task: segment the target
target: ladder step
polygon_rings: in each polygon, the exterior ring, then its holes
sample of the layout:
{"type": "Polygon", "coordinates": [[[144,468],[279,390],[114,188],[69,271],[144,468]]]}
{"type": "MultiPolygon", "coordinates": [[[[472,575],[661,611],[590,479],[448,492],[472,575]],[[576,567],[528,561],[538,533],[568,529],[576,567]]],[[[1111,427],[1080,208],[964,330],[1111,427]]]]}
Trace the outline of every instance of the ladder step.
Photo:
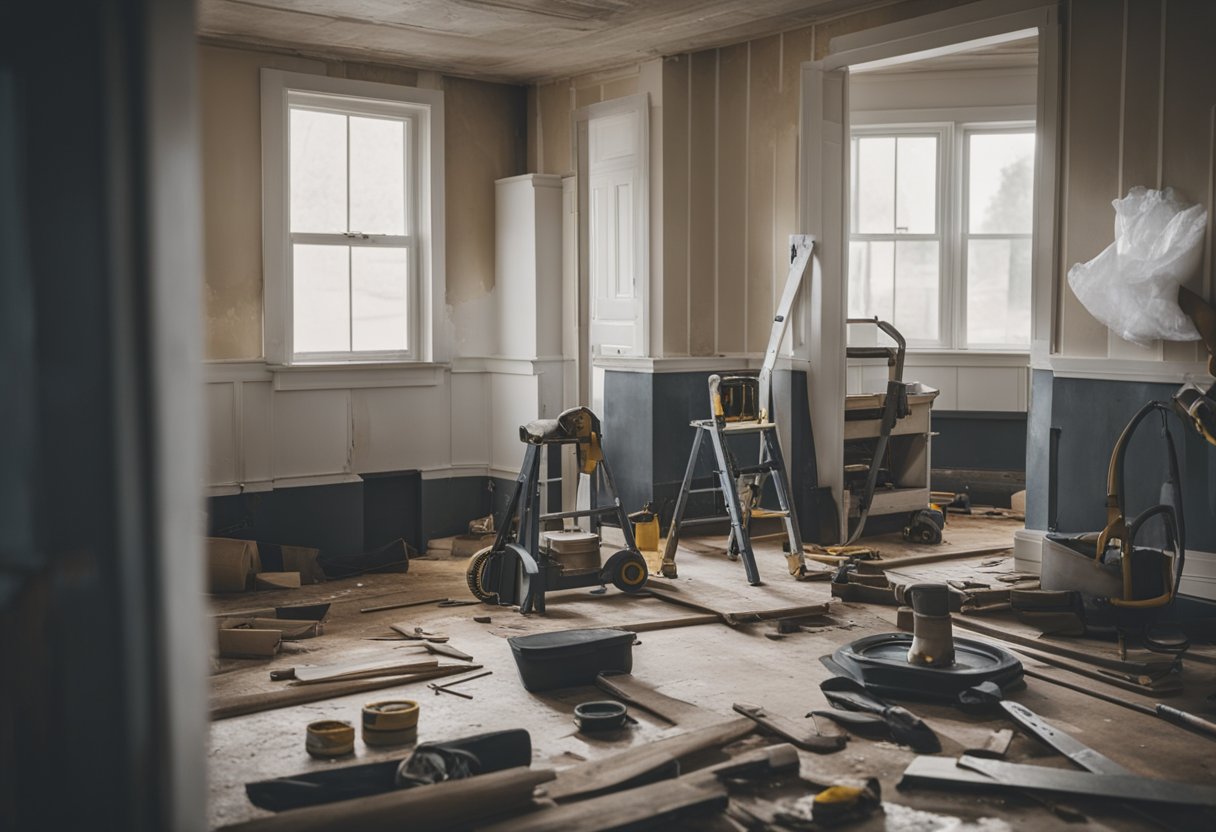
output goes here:
{"type": "Polygon", "coordinates": [[[774,510],[759,508],[753,508],[751,511],[752,518],[784,518],[789,516],[790,512],[786,510],[774,510]]]}
{"type": "Polygon", "coordinates": [[[767,462],[752,466],[742,466],[737,468],[732,472],[737,476],[765,473],[772,473],[778,470],[777,466],[772,462],[767,462]]]}
{"type": "Polygon", "coordinates": [[[731,517],[728,515],[722,515],[722,516],[699,518],[684,519],[679,523],[680,528],[715,524],[725,522],[731,522],[731,517]]]}

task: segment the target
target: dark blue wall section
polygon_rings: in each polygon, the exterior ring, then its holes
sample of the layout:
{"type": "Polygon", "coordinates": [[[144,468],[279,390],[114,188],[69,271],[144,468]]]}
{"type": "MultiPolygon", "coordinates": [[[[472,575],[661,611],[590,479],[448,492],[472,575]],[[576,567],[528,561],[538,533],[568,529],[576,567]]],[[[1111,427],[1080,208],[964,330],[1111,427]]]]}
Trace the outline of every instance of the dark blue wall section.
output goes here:
{"type": "MultiPolygon", "coordinates": [[[[605,372],[604,445],[626,509],[632,512],[651,500],[662,510],[662,523],[666,529],[686,468],[695,432],[689,422],[709,418],[708,371],[680,373],[649,373],[609,370],[605,372]]],[[[818,514],[813,440],[811,435],[805,371],[780,370],[774,373],[773,395],[779,421],[790,426],[791,446],[782,448],[790,472],[791,486],[805,541],[817,538],[818,514]]],[[[731,446],[741,459],[754,458],[758,452],[758,438],[749,437],[736,440],[731,446]]],[[[698,486],[708,486],[713,451],[703,442],[702,461],[697,470],[698,486]]],[[[686,516],[712,512],[712,496],[695,494],[686,516]]]]}
{"type": "Polygon", "coordinates": [[[418,550],[424,550],[429,539],[467,532],[468,521],[489,514],[494,500],[509,498],[511,481],[495,480],[497,487],[492,495],[486,477],[461,477],[427,480],[399,474],[370,476],[369,481],[289,488],[212,498],[208,502],[208,534],[318,548],[327,554],[352,554],[380,546],[386,536],[403,538],[418,550]]]}
{"type": "Polygon", "coordinates": [[[974,469],[990,471],[1023,471],[1026,463],[1027,417],[1023,413],[950,411],[933,411],[932,416],[932,428],[937,434],[932,441],[932,464],[935,469],[974,469]]]}
{"type": "MultiPolygon", "coordinates": [[[[1152,400],[1169,400],[1177,385],[1052,377],[1050,372],[1036,371],[1032,391],[1027,469],[1041,495],[1028,504],[1028,527],[1046,529],[1047,435],[1052,426],[1061,428],[1058,474],[1059,530],[1065,532],[1094,531],[1105,526],[1106,474],[1111,451],[1123,428],[1140,407],[1152,400]]],[[[1216,549],[1216,450],[1171,415],[1168,423],[1178,450],[1182,474],[1188,548],[1209,551],[1216,549]]],[[[1165,446],[1161,434],[1161,420],[1155,415],[1145,420],[1130,444],[1125,466],[1126,510],[1131,515],[1159,502],[1159,489],[1166,476],[1165,446]]]]}

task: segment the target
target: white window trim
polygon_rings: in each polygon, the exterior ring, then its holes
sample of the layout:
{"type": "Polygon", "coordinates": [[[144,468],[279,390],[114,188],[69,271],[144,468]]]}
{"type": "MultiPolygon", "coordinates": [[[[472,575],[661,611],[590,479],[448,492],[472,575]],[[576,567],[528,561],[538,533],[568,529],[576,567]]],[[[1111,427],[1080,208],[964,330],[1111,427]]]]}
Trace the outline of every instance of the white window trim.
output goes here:
{"type": "Polygon", "coordinates": [[[375,364],[400,365],[403,361],[440,362],[448,359],[448,346],[441,340],[445,277],[444,210],[444,97],[438,90],[287,72],[265,68],[261,69],[261,122],[262,130],[264,351],[268,364],[283,366],[308,364],[315,367],[375,364]],[[298,360],[292,350],[293,305],[292,301],[288,131],[288,93],[298,93],[363,100],[359,106],[369,110],[382,109],[388,101],[408,106],[417,131],[412,136],[417,142],[417,215],[415,219],[416,270],[413,325],[415,329],[410,353],[310,355],[298,360]]]}
{"type": "MultiPolygon", "coordinates": [[[[970,353],[1027,356],[1031,345],[966,344],[966,254],[964,246],[967,205],[967,156],[966,137],[971,133],[1036,131],[1033,107],[1005,107],[1001,108],[946,108],[915,111],[868,111],[862,123],[850,127],[850,139],[860,136],[937,135],[939,140],[938,212],[939,232],[942,247],[939,257],[940,276],[939,313],[941,339],[936,342],[908,340],[908,352],[947,353],[961,356],[970,353]]],[[[850,214],[856,213],[853,156],[851,152],[848,180],[850,214]]],[[[867,343],[867,334],[849,326],[849,344],[867,343]]],[[[849,216],[846,226],[847,240],[864,239],[873,235],[853,234],[853,216],[849,216]]],[[[908,235],[907,239],[919,239],[925,235],[908,235]]]]}
{"type": "MultiPolygon", "coordinates": [[[[856,189],[855,175],[858,168],[854,163],[857,157],[852,151],[852,140],[858,137],[877,137],[932,136],[937,139],[937,157],[938,173],[935,199],[936,233],[931,235],[919,234],[862,234],[852,232],[859,206],[856,199],[850,198],[849,209],[848,240],[886,239],[915,241],[920,240],[933,240],[939,243],[939,336],[938,340],[908,339],[908,349],[937,350],[947,348],[950,343],[946,337],[951,327],[949,278],[952,258],[950,201],[952,171],[949,164],[953,125],[949,123],[919,122],[912,124],[876,125],[855,128],[851,130],[849,186],[851,195],[856,189]]],[[[877,338],[877,331],[868,326],[870,338],[877,338]]],[[[864,343],[851,338],[849,343],[864,343]]],[[[859,328],[851,326],[849,331],[854,332],[859,328]]],[[[864,340],[866,335],[859,333],[864,340]]]]}

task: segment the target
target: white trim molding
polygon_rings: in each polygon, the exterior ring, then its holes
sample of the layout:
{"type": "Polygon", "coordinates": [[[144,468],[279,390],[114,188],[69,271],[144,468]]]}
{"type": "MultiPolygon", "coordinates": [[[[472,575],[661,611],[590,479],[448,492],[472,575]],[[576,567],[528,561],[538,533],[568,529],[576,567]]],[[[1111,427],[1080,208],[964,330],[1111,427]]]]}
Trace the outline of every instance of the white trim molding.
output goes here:
{"type": "MultiPolygon", "coordinates": [[[[450,348],[443,335],[445,270],[444,205],[444,93],[440,90],[330,77],[262,68],[261,73],[261,127],[262,131],[264,352],[271,362],[287,366],[297,360],[293,344],[292,235],[290,231],[289,110],[293,96],[321,102],[328,100],[334,109],[398,115],[409,123],[406,180],[411,198],[407,199],[408,235],[390,239],[411,251],[409,342],[401,353],[373,354],[341,353],[320,357],[328,363],[371,360],[441,362],[449,358],[450,348]]],[[[362,235],[357,245],[374,245],[378,240],[362,235]]],[[[340,240],[351,233],[309,236],[340,240]]]]}

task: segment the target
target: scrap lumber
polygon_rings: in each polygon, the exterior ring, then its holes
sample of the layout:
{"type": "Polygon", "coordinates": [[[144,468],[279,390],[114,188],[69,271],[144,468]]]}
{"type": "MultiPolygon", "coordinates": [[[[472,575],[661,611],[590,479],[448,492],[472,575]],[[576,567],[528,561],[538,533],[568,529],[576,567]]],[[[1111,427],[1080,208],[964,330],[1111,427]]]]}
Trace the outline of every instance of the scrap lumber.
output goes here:
{"type": "Polygon", "coordinates": [[[701,727],[695,730],[626,750],[607,758],[589,761],[559,772],[553,785],[547,788],[548,796],[559,803],[613,791],[634,780],[672,767],[672,763],[692,754],[724,746],[751,733],[756,725],[749,719],[740,717],[701,727]]]}
{"type": "Polygon", "coordinates": [[[465,828],[511,812],[522,811],[531,805],[535,788],[554,779],[554,770],[520,767],[472,777],[292,810],[222,828],[228,832],[328,832],[335,829],[357,829],[361,832],[399,832],[407,827],[410,832],[443,832],[456,828],[465,828]]]}
{"type": "Polygon", "coordinates": [[[1022,790],[1126,801],[1155,803],[1182,806],[1216,807],[1216,787],[1128,775],[1098,774],[1067,769],[1012,763],[964,755],[958,759],[922,755],[915,758],[904,773],[899,786],[925,786],[955,789],[962,785],[1003,791],[1022,790]]]}
{"type": "Polygon", "coordinates": [[[829,603],[824,603],[791,607],[733,612],[725,612],[689,599],[682,598],[677,594],[660,589],[648,583],[647,590],[653,597],[667,602],[697,610],[703,613],[716,616],[721,622],[733,627],[745,623],[793,618],[811,617],[825,615],[829,610],[829,603]]]}
{"type": "Polygon", "coordinates": [[[711,614],[694,615],[671,619],[662,619],[615,625],[604,625],[616,629],[627,630],[633,632],[645,632],[721,623],[721,618],[717,613],[711,614]]]}
{"type": "Polygon", "coordinates": [[[431,670],[438,667],[438,659],[414,659],[407,656],[404,661],[400,658],[393,660],[378,659],[373,661],[353,662],[320,666],[298,666],[293,669],[294,685],[304,685],[332,681],[372,678],[431,670]]]}
{"type": "Polygon", "coordinates": [[[673,725],[681,724],[688,728],[695,723],[722,720],[721,715],[685,701],[661,693],[653,687],[629,673],[621,672],[602,672],[597,676],[596,686],[625,703],[653,714],[673,725]]]}
{"type": "Polygon", "coordinates": [[[216,697],[210,701],[210,718],[214,721],[302,704],[425,681],[481,668],[481,665],[465,665],[440,666],[432,670],[384,678],[361,680],[344,680],[264,692],[216,697]]]}
{"type": "Polygon", "coordinates": [[[725,810],[730,798],[723,783],[692,784],[675,779],[658,782],[622,793],[618,792],[585,801],[544,809],[482,828],[480,832],[607,832],[636,829],[642,824],[660,824],[673,822],[686,815],[701,811],[725,810]]]}
{"type": "Polygon", "coordinates": [[[783,744],[757,750],[717,765],[695,771],[671,780],[666,780],[586,800],[543,809],[482,828],[480,832],[606,832],[662,825],[699,811],[723,810],[727,806],[728,794],[722,778],[760,777],[798,769],[799,763],[797,752],[792,746],[783,744]]]}
{"type": "Polygon", "coordinates": [[[1123,660],[1089,650],[1075,649],[1057,640],[1033,638],[969,618],[952,617],[953,624],[988,637],[1039,651],[1053,653],[1060,656],[1122,673],[1138,675],[1159,676],[1169,672],[1177,663],[1176,659],[1158,659],[1146,662],[1123,660]]]}
{"type": "Polygon", "coordinates": [[[827,735],[820,734],[813,722],[801,725],[785,717],[770,713],[760,706],[741,703],[734,703],[733,710],[753,720],[763,729],[786,740],[800,749],[820,754],[830,753],[844,749],[848,736],[839,733],[827,735]]]}
{"type": "Polygon", "coordinates": [[[435,598],[375,606],[360,609],[360,613],[370,613],[400,609],[418,606],[441,603],[450,600],[445,597],[440,598],[435,598]]]}
{"type": "Polygon", "coordinates": [[[943,561],[985,556],[989,555],[1009,553],[1013,551],[1010,546],[993,547],[939,552],[929,554],[904,557],[863,560],[858,560],[856,565],[859,572],[875,574],[891,569],[935,563],[943,561]]]}

